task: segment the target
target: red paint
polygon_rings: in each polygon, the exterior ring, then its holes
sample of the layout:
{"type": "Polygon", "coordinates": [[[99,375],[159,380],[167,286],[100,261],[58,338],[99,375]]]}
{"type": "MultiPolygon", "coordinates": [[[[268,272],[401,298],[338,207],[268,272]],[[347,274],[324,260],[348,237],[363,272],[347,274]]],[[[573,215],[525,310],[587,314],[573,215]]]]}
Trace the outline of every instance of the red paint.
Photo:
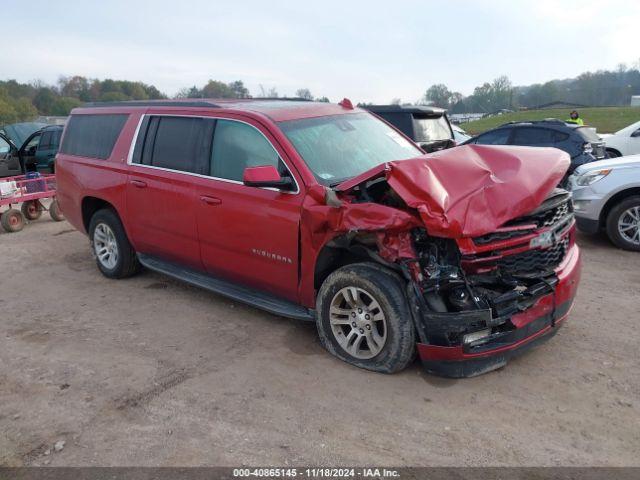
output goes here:
{"type": "Polygon", "coordinates": [[[250,167],[245,169],[243,173],[243,182],[253,183],[256,182],[275,182],[281,179],[281,177],[277,169],[273,166],[269,165],[270,166],[264,166],[250,167]]]}
{"type": "Polygon", "coordinates": [[[570,163],[569,155],[555,148],[511,147],[498,147],[482,145],[470,145],[441,151],[418,158],[381,165],[339,185],[338,189],[345,192],[365,181],[384,176],[391,187],[410,207],[417,210],[430,235],[452,238],[471,237],[493,232],[507,221],[531,212],[543,202],[562,178],[570,163]]]}
{"type": "MultiPolygon", "coordinates": [[[[456,238],[463,252],[474,251],[469,237],[497,230],[506,221],[530,211],[541,203],[563,174],[569,163],[565,153],[552,149],[476,146],[460,147],[406,161],[384,164],[340,185],[337,197],[327,204],[327,188],[320,184],[280,129],[277,122],[296,119],[367,112],[326,103],[247,100],[214,101],[219,107],[166,106],[89,108],[73,110],[72,114],[127,113],[129,117],[110,157],[103,161],[58,153],[57,159],[58,201],[69,222],[84,231],[81,207],[84,199],[92,197],[108,203],[116,210],[135,249],[141,253],[158,254],[201,270],[270,292],[311,308],[315,306],[314,274],[317,257],[326,243],[339,235],[354,231],[374,233],[380,256],[391,262],[416,257],[408,232],[413,228],[424,227],[433,235],[456,238]],[[299,193],[287,193],[199,176],[129,165],[126,161],[135,131],[143,114],[165,114],[203,116],[240,120],[257,128],[272,144],[290,171],[299,189],[299,193]],[[375,203],[353,203],[349,189],[374,176],[386,176],[390,185],[410,207],[399,209],[375,203]]],[[[247,174],[256,178],[272,173],[252,168],[247,174]]]]}
{"type": "Polygon", "coordinates": [[[338,103],[338,105],[339,105],[346,109],[353,110],[353,108],[354,108],[352,103],[348,98],[344,98],[343,100],[338,103]]]}

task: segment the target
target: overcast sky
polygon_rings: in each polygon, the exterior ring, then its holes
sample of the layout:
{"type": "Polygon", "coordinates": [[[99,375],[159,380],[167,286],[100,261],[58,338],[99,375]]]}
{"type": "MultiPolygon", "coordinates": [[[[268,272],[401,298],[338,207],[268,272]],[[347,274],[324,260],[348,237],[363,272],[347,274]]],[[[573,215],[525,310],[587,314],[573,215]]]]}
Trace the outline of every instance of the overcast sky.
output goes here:
{"type": "Polygon", "coordinates": [[[261,84],[267,89],[275,86],[280,94],[292,95],[297,88],[306,87],[316,96],[328,96],[333,102],[347,96],[355,101],[388,102],[394,98],[415,102],[432,83],[442,83],[467,95],[479,84],[505,73],[516,86],[572,76],[588,70],[614,68],[621,62],[632,64],[639,60],[640,1],[541,0],[515,1],[354,1],[346,0],[300,1],[200,1],[152,0],[68,1],[0,0],[4,42],[0,52],[0,79],[36,80],[54,84],[61,75],[136,80],[155,85],[170,96],[184,86],[201,86],[210,78],[226,81],[241,79],[255,96],[261,84]]]}

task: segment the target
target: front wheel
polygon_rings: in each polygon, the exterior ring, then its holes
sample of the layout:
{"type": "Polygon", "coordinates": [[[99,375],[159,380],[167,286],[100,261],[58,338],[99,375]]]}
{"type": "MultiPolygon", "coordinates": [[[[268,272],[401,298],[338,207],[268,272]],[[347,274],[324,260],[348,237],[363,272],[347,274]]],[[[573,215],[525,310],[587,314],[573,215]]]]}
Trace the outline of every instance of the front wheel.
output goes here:
{"type": "Polygon", "coordinates": [[[623,249],[635,251],[640,251],[640,196],[631,196],[623,200],[612,208],[607,217],[606,227],[609,238],[615,245],[623,249]]]}
{"type": "Polygon", "coordinates": [[[617,158],[621,156],[621,155],[618,151],[610,149],[607,149],[606,152],[608,156],[608,158],[617,158]]]}
{"type": "Polygon", "coordinates": [[[106,277],[116,279],[129,277],[138,272],[140,267],[136,254],[128,239],[123,226],[117,214],[112,209],[102,209],[95,213],[91,219],[89,229],[89,235],[92,249],[98,268],[106,277]]]}
{"type": "Polygon", "coordinates": [[[370,370],[385,373],[393,373],[402,370],[413,360],[415,353],[415,334],[408,303],[399,277],[391,271],[372,263],[358,263],[343,267],[335,271],[324,282],[317,296],[317,328],[321,342],[328,351],[337,357],[353,365],[370,370]]]}

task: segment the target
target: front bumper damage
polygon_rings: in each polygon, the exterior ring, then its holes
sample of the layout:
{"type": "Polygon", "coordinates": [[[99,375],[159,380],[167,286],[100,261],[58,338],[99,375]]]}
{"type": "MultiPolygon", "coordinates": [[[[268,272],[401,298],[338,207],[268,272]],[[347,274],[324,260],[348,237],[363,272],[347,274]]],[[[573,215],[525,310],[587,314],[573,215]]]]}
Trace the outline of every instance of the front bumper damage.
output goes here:
{"type": "MultiPolygon", "coordinates": [[[[562,262],[555,270],[555,281],[550,292],[540,297],[529,308],[510,317],[510,322],[515,328],[494,333],[478,340],[453,346],[418,343],[417,347],[419,356],[423,365],[428,372],[442,376],[459,378],[474,376],[503,367],[510,358],[538,344],[554,335],[567,317],[572,306],[579,281],[581,268],[579,248],[573,243],[562,262]]],[[[492,319],[490,311],[482,310],[466,312],[462,317],[460,313],[433,313],[421,308],[416,319],[427,330],[449,329],[448,333],[463,333],[464,325],[474,325],[475,330],[484,323],[490,328],[492,319]]]]}

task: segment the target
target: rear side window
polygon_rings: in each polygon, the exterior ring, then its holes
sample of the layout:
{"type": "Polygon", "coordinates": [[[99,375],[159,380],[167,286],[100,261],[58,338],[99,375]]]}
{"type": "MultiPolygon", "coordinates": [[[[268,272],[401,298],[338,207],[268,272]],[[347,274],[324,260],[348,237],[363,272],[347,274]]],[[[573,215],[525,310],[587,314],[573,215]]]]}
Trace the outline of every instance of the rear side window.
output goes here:
{"type": "Polygon", "coordinates": [[[474,143],[482,145],[506,145],[510,135],[511,131],[510,129],[498,129],[484,134],[479,136],[474,143]]]}
{"type": "Polygon", "coordinates": [[[38,147],[40,149],[47,149],[51,148],[53,142],[52,141],[52,133],[51,131],[47,131],[42,134],[41,137],[38,147]]]}
{"type": "Polygon", "coordinates": [[[238,181],[242,181],[244,171],[246,167],[272,165],[282,170],[279,156],[270,143],[258,130],[247,124],[239,122],[226,120],[218,120],[215,131],[211,159],[211,176],[238,181]]]}
{"type": "Polygon", "coordinates": [[[116,141],[120,134],[128,116],[127,114],[100,114],[98,115],[72,115],[68,121],[64,137],[60,151],[65,154],[100,159],[106,159],[110,156],[116,141]]]}
{"type": "Polygon", "coordinates": [[[157,117],[158,124],[150,162],[152,166],[187,172],[198,173],[198,158],[203,140],[203,119],[199,118],[179,117],[157,117]]]}
{"type": "Polygon", "coordinates": [[[513,136],[512,144],[525,146],[530,145],[549,145],[555,143],[555,131],[544,128],[530,128],[516,128],[513,136]]]}
{"type": "Polygon", "coordinates": [[[182,172],[202,174],[208,174],[209,145],[208,141],[211,137],[213,130],[214,120],[192,117],[156,116],[145,117],[142,122],[131,162],[182,172]]]}

